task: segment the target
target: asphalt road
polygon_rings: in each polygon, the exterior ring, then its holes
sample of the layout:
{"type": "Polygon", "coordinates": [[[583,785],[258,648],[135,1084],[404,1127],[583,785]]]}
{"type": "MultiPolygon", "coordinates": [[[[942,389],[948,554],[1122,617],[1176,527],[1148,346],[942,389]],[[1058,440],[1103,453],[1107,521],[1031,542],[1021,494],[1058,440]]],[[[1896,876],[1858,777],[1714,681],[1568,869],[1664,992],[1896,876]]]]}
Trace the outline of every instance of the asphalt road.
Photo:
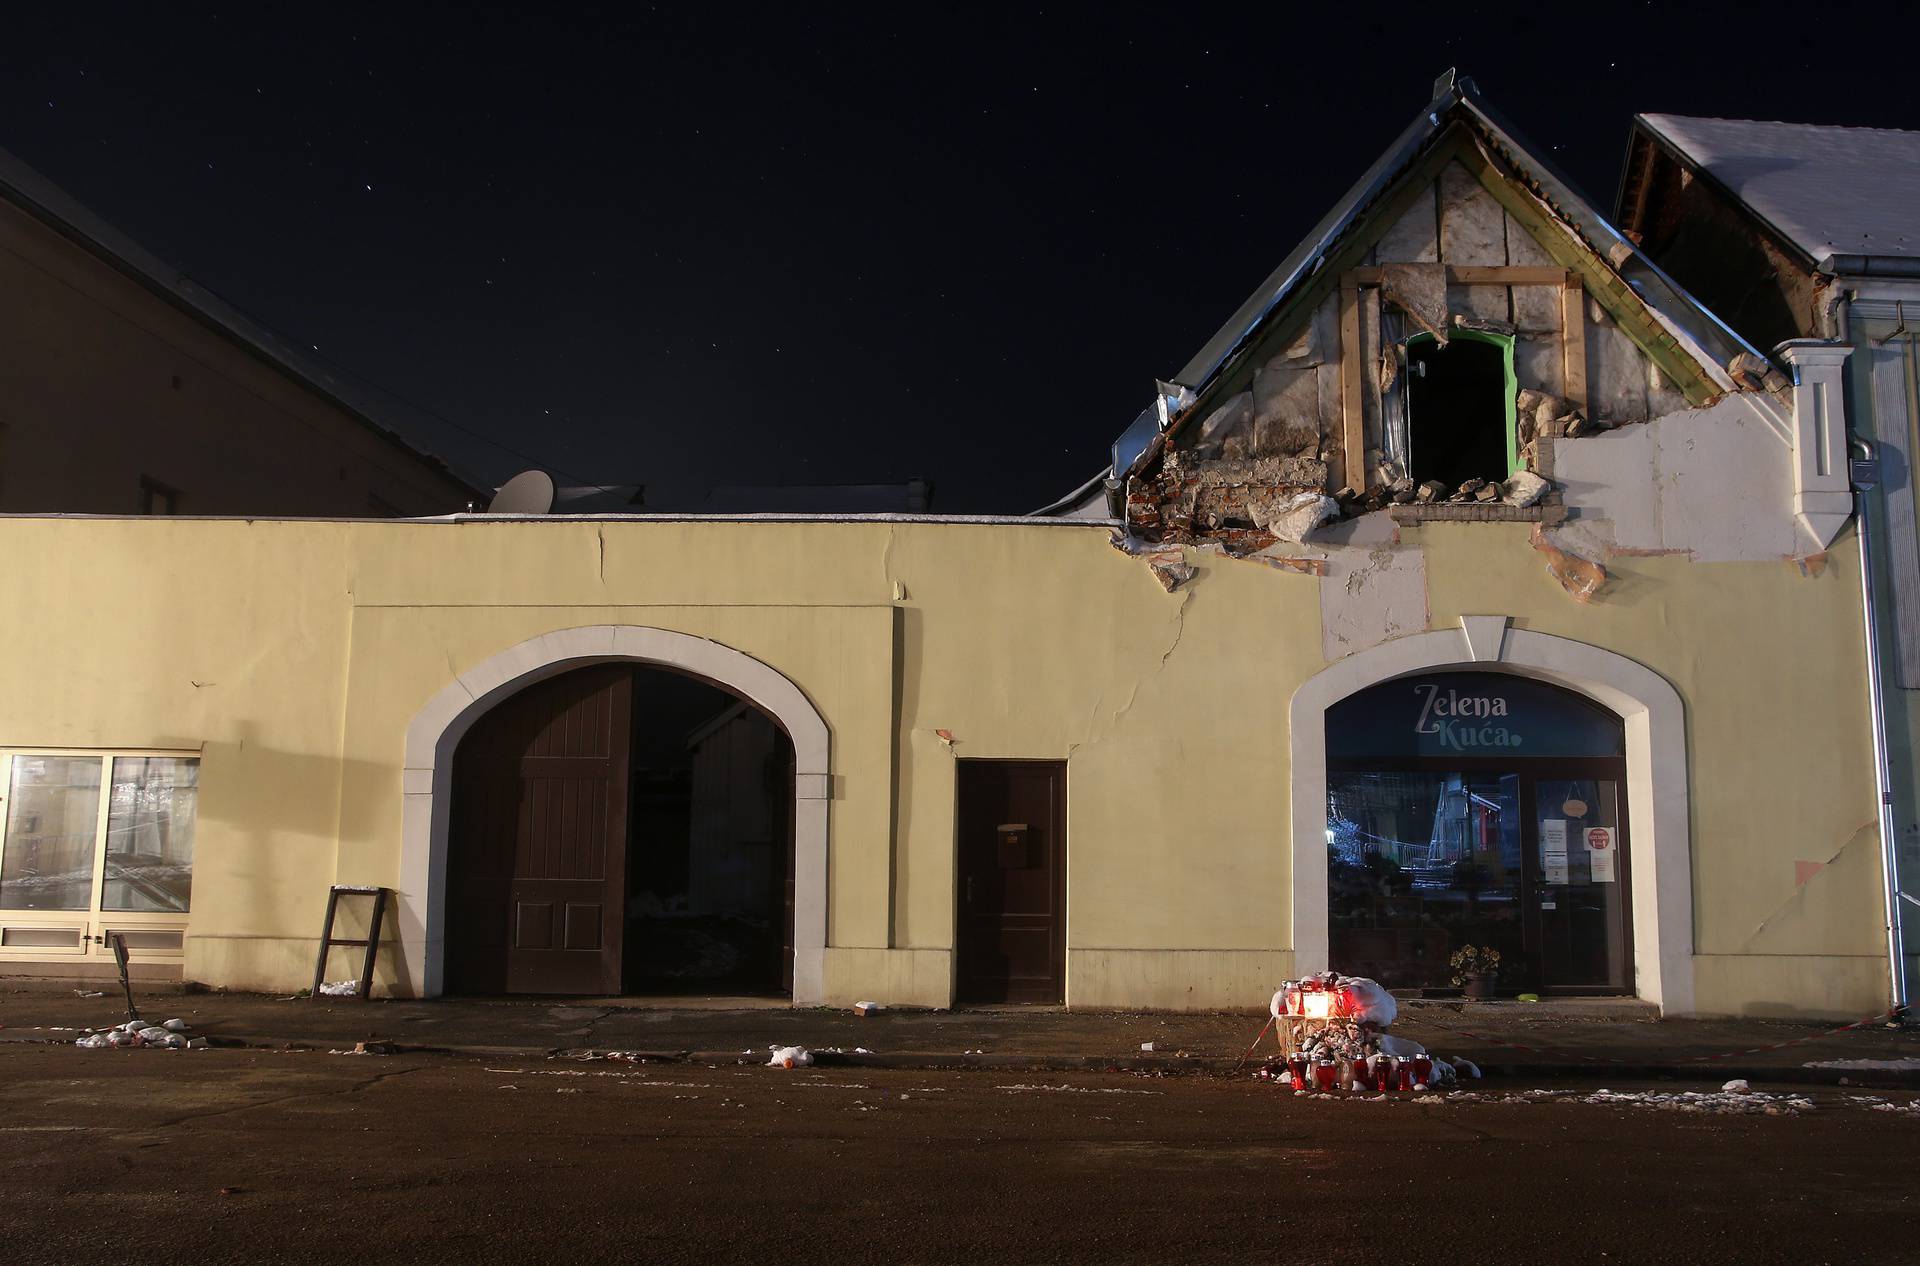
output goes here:
{"type": "Polygon", "coordinates": [[[759,1266],[912,1262],[1460,1262],[1913,1262],[1920,1114],[1908,1095],[1819,1092],[1806,1109],[1771,1102],[1778,1115],[1712,1115],[1582,1098],[1594,1089],[1523,1100],[1534,1084],[1480,1084],[1483,1097],[1429,1102],[1301,1097],[1250,1079],[653,1065],[224,1051],[97,1051],[25,1045],[0,1048],[0,1262],[534,1261],[752,1262],[759,1266]]]}

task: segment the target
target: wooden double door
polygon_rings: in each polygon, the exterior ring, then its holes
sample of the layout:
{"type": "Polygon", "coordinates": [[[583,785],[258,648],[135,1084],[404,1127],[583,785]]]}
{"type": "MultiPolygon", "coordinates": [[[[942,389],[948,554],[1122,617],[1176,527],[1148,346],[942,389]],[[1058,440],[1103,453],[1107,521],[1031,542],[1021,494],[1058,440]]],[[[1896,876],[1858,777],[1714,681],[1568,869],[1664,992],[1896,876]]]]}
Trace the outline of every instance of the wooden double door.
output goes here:
{"type": "MultiPolygon", "coordinates": [[[[613,663],[572,671],[509,696],[475,724],[456,752],[449,838],[446,974],[450,991],[482,994],[619,995],[626,976],[649,977],[648,962],[628,963],[630,909],[651,904],[638,898],[647,874],[630,874],[640,857],[691,847],[684,828],[635,849],[636,827],[649,820],[636,805],[634,750],[636,715],[647,724],[648,681],[663,671],[613,663]]],[[[782,958],[770,978],[791,989],[792,895],[792,769],[790,747],[781,759],[785,783],[757,789],[772,798],[776,831],[786,846],[771,848],[770,919],[785,922],[771,937],[782,958]]],[[[644,960],[648,937],[634,938],[644,960]]]]}

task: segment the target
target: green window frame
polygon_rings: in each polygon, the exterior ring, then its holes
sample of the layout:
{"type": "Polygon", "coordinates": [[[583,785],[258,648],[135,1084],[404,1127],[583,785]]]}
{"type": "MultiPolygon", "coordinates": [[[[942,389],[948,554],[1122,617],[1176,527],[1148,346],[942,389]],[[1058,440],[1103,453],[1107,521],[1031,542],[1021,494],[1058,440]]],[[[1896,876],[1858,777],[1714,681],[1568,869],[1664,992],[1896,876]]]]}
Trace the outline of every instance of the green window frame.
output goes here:
{"type": "MultiPolygon", "coordinates": [[[[1506,476],[1510,478],[1519,470],[1516,397],[1518,388],[1514,354],[1514,336],[1467,328],[1454,328],[1448,337],[1491,344],[1501,349],[1504,381],[1503,393],[1505,440],[1507,463],[1506,476]]],[[[1407,348],[1436,341],[1432,334],[1420,333],[1405,340],[1407,348]]],[[[1411,432],[1416,421],[1409,407],[1406,414],[1410,445],[1411,432]]]]}

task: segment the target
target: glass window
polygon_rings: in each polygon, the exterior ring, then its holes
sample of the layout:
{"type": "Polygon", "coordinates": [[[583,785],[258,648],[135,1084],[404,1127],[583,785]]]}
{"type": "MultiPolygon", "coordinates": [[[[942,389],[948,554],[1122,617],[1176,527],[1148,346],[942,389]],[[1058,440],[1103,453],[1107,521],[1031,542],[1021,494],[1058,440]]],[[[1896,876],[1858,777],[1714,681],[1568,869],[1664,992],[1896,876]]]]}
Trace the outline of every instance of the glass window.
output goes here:
{"type": "Polygon", "coordinates": [[[90,910],[93,867],[98,825],[101,760],[95,757],[20,756],[13,758],[4,847],[0,852],[0,908],[15,910],[90,910]]]}
{"type": "Polygon", "coordinates": [[[1450,978],[1449,955],[1464,944],[1491,946],[1510,956],[1521,952],[1521,878],[1523,855],[1518,775],[1497,773],[1333,771],[1329,773],[1330,943],[1339,970],[1372,977],[1390,988],[1443,987],[1450,978]]]}
{"type": "Polygon", "coordinates": [[[189,910],[194,835],[197,813],[197,759],[162,757],[117,757],[113,761],[102,908],[111,911],[183,913],[189,910]]]}

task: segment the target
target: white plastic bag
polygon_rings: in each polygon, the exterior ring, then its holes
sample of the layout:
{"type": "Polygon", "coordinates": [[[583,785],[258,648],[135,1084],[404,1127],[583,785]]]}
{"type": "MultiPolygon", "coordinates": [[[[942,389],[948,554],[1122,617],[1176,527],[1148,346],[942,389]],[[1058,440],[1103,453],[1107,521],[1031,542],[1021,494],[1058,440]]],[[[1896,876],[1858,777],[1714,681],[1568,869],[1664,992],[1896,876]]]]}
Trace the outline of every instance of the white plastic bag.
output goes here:
{"type": "Polygon", "coordinates": [[[798,1046],[772,1048],[772,1056],[768,1062],[768,1067],[801,1068],[812,1066],[813,1056],[805,1048],[798,1046]]]}

